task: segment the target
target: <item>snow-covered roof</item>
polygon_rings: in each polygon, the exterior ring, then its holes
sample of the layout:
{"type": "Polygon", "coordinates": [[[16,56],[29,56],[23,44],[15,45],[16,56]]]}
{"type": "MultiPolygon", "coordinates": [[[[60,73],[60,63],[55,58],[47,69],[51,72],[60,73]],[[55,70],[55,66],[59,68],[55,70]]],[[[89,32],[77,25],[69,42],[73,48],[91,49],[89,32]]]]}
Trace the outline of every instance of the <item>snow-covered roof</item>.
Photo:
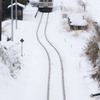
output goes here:
{"type": "Polygon", "coordinates": [[[68,16],[70,20],[71,24],[70,22],[70,25],[83,26],[87,25],[87,23],[85,19],[83,17],[84,15],[83,14],[79,14],[73,13],[74,14],[69,14],[68,16]]]}
{"type": "MultiPolygon", "coordinates": [[[[18,7],[19,6],[23,8],[25,8],[25,5],[22,4],[17,2],[18,7]]],[[[11,6],[15,6],[16,4],[16,3],[12,3],[14,4],[8,6],[9,9],[11,6]]]]}

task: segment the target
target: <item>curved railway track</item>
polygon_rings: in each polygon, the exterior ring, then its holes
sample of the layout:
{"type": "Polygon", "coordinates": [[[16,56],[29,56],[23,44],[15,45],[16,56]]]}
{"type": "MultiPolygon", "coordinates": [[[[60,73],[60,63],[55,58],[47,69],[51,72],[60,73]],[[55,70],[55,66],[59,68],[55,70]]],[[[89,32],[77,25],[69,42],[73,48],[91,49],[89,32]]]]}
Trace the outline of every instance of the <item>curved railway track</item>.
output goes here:
{"type": "MultiPolygon", "coordinates": [[[[61,56],[59,52],[56,48],[49,40],[47,36],[47,31],[46,33],[48,24],[49,17],[49,13],[48,13],[45,27],[44,31],[44,35],[46,40],[50,46],[54,49],[57,54],[59,58],[61,68],[61,72],[62,84],[62,90],[63,94],[62,92],[63,98],[63,100],[66,100],[65,85],[64,76],[64,71],[63,64],[61,56]]],[[[50,85],[51,71],[51,60],[49,52],[42,42],[40,41],[39,34],[39,29],[42,21],[43,15],[43,13],[42,13],[39,23],[36,33],[37,39],[40,44],[45,51],[47,55],[48,59],[49,72],[48,73],[48,79],[47,92],[47,100],[51,100],[49,99],[50,97],[50,85]]]]}

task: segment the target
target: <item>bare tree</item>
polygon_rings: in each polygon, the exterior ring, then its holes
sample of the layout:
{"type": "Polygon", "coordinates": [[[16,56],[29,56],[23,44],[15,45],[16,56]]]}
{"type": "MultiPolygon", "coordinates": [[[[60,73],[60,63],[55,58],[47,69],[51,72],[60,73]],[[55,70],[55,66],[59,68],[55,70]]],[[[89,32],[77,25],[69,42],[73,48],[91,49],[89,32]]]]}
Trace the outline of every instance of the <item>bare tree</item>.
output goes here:
{"type": "Polygon", "coordinates": [[[78,4],[85,10],[83,11],[86,11],[87,3],[88,2],[83,2],[82,0],[78,0],[78,4]]]}
{"type": "Polygon", "coordinates": [[[0,0],[0,40],[1,42],[1,38],[2,30],[1,28],[2,24],[1,26],[2,18],[2,0],[0,0]]]}

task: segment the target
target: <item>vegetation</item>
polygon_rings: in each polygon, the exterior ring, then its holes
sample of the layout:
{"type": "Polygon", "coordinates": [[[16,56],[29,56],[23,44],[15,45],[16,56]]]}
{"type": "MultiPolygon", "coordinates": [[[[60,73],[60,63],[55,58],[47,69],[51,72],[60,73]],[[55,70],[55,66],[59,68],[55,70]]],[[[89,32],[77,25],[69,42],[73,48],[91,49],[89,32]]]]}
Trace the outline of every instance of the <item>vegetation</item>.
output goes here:
{"type": "Polygon", "coordinates": [[[21,68],[21,64],[20,60],[18,56],[18,51],[14,50],[14,46],[16,45],[9,47],[3,46],[0,42],[0,62],[1,62],[7,66],[8,66],[10,75],[14,78],[17,78],[17,74],[18,74],[21,68]]]}
{"type": "Polygon", "coordinates": [[[78,4],[85,10],[83,11],[86,11],[87,3],[88,2],[83,2],[82,0],[78,0],[78,4]]]}
{"type": "Polygon", "coordinates": [[[100,25],[99,27],[98,23],[93,23],[93,24],[95,28],[96,35],[93,37],[92,38],[88,43],[85,50],[85,53],[90,61],[91,61],[92,64],[94,69],[92,74],[91,77],[96,80],[99,81],[100,81],[100,46],[99,48],[100,40],[100,33],[99,35],[100,31],[100,25]]]}
{"type": "Polygon", "coordinates": [[[86,52],[85,52],[89,59],[92,63],[92,64],[96,64],[95,63],[98,58],[99,47],[97,42],[93,40],[97,39],[95,38],[97,37],[93,37],[88,43],[86,50],[86,52]]]}
{"type": "Polygon", "coordinates": [[[2,20],[3,20],[7,19],[10,15],[10,11],[11,10],[7,9],[8,5],[10,5],[10,0],[3,0],[2,3],[2,20]]]}

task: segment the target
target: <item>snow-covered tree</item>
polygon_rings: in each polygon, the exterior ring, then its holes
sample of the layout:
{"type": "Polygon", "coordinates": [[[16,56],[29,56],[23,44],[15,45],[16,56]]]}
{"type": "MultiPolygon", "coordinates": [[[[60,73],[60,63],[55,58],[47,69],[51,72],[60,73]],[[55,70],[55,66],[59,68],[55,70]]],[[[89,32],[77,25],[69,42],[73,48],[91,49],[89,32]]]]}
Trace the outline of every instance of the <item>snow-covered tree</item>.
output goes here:
{"type": "Polygon", "coordinates": [[[87,3],[86,1],[78,0],[78,4],[85,10],[83,11],[86,11],[87,3]]]}

